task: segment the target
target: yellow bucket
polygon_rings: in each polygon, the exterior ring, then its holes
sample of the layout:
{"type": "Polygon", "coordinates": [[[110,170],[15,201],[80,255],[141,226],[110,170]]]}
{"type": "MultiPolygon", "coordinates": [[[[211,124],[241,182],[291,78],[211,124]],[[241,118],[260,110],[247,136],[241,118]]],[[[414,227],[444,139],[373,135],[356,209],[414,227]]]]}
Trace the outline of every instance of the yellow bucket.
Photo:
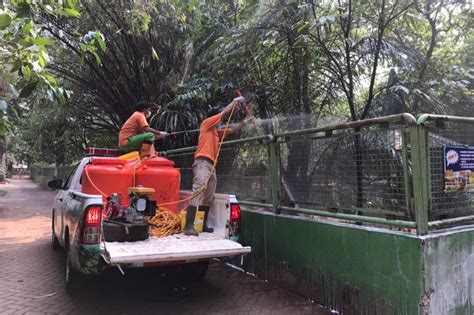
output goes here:
{"type": "Polygon", "coordinates": [[[127,164],[131,167],[135,167],[140,165],[141,159],[140,161],[140,156],[138,151],[132,151],[132,152],[119,156],[118,159],[127,160],[127,164]]]}
{"type": "MultiPolygon", "coordinates": [[[[196,231],[198,232],[202,232],[203,228],[204,216],[204,212],[202,211],[198,211],[197,210],[196,215],[194,222],[194,226],[196,231]]],[[[183,230],[185,225],[186,217],[186,211],[182,211],[180,212],[181,224],[181,230],[183,230]]]]}

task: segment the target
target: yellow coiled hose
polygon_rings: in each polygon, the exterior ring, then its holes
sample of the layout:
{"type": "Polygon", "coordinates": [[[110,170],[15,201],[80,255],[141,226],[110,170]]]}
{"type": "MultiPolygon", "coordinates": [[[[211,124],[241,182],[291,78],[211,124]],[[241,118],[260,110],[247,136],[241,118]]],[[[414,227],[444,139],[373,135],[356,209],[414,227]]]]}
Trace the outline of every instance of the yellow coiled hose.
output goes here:
{"type": "Polygon", "coordinates": [[[149,219],[148,222],[150,225],[150,236],[160,237],[181,233],[181,224],[180,226],[181,219],[179,215],[173,212],[166,208],[161,208],[157,210],[156,215],[149,219]]]}

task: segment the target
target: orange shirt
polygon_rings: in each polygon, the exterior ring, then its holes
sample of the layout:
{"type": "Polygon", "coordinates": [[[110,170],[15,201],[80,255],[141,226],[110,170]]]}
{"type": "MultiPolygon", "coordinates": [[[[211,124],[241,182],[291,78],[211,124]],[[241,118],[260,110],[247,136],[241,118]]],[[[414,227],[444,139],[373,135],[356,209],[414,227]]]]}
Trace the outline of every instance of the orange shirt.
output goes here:
{"type": "Polygon", "coordinates": [[[214,161],[217,155],[218,150],[219,140],[223,137],[224,133],[224,129],[220,129],[215,127],[222,121],[222,113],[219,113],[204,120],[201,124],[200,129],[200,133],[198,143],[198,147],[195,153],[195,158],[200,157],[205,157],[213,161],[214,161]]]}
{"type": "Polygon", "coordinates": [[[128,144],[128,138],[145,132],[145,128],[149,126],[145,117],[145,113],[136,111],[131,116],[124,124],[121,129],[119,133],[119,140],[118,147],[123,146],[128,144]]]}

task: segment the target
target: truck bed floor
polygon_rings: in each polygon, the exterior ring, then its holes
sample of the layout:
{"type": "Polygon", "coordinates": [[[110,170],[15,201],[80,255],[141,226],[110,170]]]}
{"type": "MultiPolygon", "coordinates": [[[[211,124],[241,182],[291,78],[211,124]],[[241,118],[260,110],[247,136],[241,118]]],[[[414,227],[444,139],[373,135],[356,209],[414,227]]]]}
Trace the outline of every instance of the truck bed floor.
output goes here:
{"type": "Polygon", "coordinates": [[[116,264],[158,262],[199,259],[232,256],[251,252],[251,247],[244,247],[240,244],[236,242],[222,237],[213,233],[200,233],[198,237],[194,236],[187,236],[183,234],[179,234],[163,237],[151,237],[147,240],[134,242],[105,242],[105,248],[110,258],[110,264],[116,264]]]}

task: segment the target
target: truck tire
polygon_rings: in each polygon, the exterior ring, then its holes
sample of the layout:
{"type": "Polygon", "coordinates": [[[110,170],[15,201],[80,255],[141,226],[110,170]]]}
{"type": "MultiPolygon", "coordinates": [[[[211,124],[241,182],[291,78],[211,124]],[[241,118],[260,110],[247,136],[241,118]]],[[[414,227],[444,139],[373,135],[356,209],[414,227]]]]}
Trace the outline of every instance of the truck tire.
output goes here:
{"type": "Polygon", "coordinates": [[[54,209],[53,209],[51,217],[51,245],[53,248],[53,250],[57,251],[61,249],[61,244],[59,244],[58,238],[57,238],[55,233],[54,235],[54,209]]]}
{"type": "Polygon", "coordinates": [[[74,296],[78,294],[84,286],[85,282],[85,276],[73,268],[70,258],[69,251],[66,254],[65,270],[65,274],[64,281],[66,294],[69,296],[74,296]]]}
{"type": "Polygon", "coordinates": [[[200,281],[204,278],[207,273],[209,266],[210,262],[211,261],[207,260],[205,261],[201,261],[193,263],[190,263],[183,265],[183,271],[184,275],[187,280],[196,281],[200,281]]]}
{"type": "Polygon", "coordinates": [[[52,238],[52,249],[55,251],[57,251],[61,249],[61,246],[55,234],[54,229],[54,212],[53,210],[52,219],[52,232],[51,230],[52,238]]]}
{"type": "Polygon", "coordinates": [[[61,248],[61,246],[56,236],[55,235],[53,230],[52,233],[52,249],[55,251],[59,251],[61,248]]]}

